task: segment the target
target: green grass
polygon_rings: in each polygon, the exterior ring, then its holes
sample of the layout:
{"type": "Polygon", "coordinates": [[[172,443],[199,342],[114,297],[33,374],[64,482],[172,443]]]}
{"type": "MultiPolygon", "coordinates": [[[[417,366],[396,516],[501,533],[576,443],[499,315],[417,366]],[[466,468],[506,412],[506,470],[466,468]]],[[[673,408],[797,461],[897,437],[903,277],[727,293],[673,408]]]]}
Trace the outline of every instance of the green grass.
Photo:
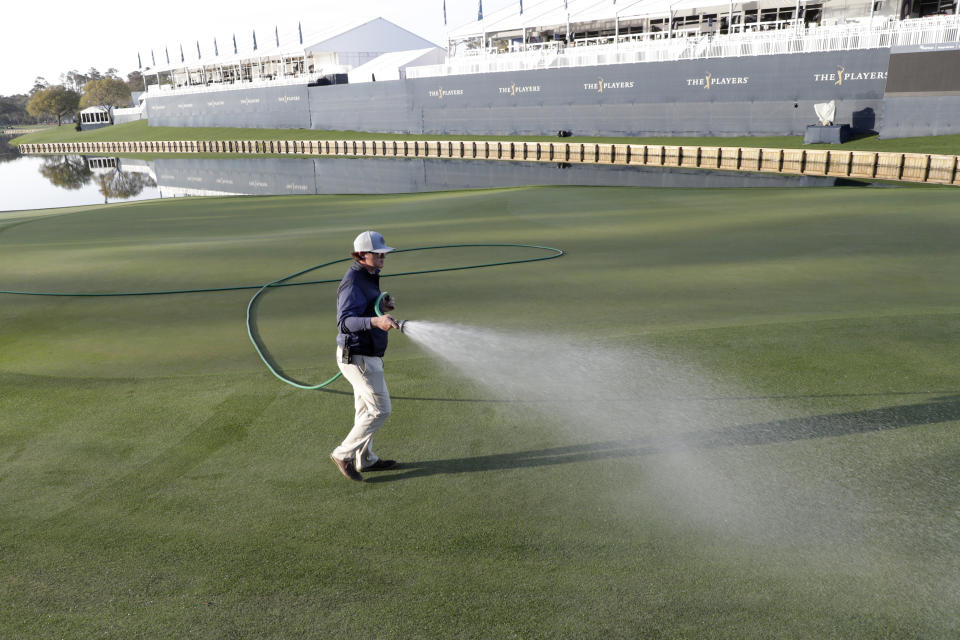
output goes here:
{"type": "MultiPolygon", "coordinates": [[[[360,485],[341,478],[327,456],[346,432],[354,413],[347,385],[339,381],[330,392],[304,392],[282,385],[267,373],[248,343],[243,320],[249,292],[147,298],[2,298],[0,309],[0,637],[5,638],[558,638],[951,638],[960,633],[957,511],[960,494],[960,303],[960,221],[955,190],[836,189],[676,190],[559,187],[387,196],[192,199],[0,214],[0,290],[109,291],[263,283],[343,254],[359,229],[375,228],[398,247],[465,242],[529,242],[565,248],[569,255],[541,263],[383,280],[400,301],[399,317],[469,324],[505,332],[530,331],[556,340],[613,349],[638,367],[649,349],[728,388],[723,398],[677,389],[678,411],[694,401],[718,412],[707,430],[734,436],[718,445],[673,452],[630,424],[563,426],[522,406],[495,399],[437,364],[404,336],[392,334],[386,363],[395,412],[377,438],[377,450],[405,464],[360,485]]],[[[330,285],[276,289],[260,305],[261,331],[283,366],[304,378],[322,380],[334,370],[334,290],[330,285]]],[[[386,271],[487,261],[524,252],[462,249],[391,256],[386,271]]]]}
{"type": "MultiPolygon", "coordinates": [[[[11,144],[64,142],[195,140],[315,140],[338,139],[435,140],[481,140],[555,142],[560,139],[552,136],[498,136],[422,135],[362,132],[352,131],[326,131],[279,129],[254,129],[201,127],[193,128],[149,127],[144,120],[78,133],[69,125],[22,136],[12,140],[11,144]]],[[[576,136],[562,139],[563,142],[579,143],[586,142],[717,146],[765,147],[774,148],[838,148],[869,151],[887,151],[944,154],[960,154],[960,135],[882,140],[873,135],[840,145],[803,145],[802,136],[754,137],[660,137],[652,138],[576,136]]]]}

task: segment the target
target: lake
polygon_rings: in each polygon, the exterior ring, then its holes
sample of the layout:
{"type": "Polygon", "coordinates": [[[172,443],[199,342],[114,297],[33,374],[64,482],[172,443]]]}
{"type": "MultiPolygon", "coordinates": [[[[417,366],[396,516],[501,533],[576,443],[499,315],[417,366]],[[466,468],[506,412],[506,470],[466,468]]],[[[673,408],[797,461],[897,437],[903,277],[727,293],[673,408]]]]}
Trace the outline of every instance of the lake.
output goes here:
{"type": "Polygon", "coordinates": [[[609,165],[408,158],[159,158],[148,160],[106,156],[59,155],[23,156],[5,144],[0,157],[0,211],[98,204],[121,201],[190,196],[401,193],[486,188],[549,185],[668,187],[691,188],[825,186],[860,184],[837,178],[609,165]]]}

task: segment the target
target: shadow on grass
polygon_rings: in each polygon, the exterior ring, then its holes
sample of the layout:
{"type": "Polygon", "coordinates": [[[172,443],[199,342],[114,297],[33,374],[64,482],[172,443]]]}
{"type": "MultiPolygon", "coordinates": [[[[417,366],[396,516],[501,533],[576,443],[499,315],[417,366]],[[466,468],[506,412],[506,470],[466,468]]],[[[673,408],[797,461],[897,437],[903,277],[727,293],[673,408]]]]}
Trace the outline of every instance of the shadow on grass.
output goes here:
{"type": "Polygon", "coordinates": [[[719,448],[762,445],[830,437],[837,437],[955,421],[960,421],[960,395],[953,395],[913,404],[733,426],[708,432],[681,434],[675,437],[656,437],[602,442],[491,455],[400,463],[395,473],[365,477],[368,483],[386,482],[444,474],[455,474],[528,468],[633,457],[684,450],[707,450],[719,448]]]}

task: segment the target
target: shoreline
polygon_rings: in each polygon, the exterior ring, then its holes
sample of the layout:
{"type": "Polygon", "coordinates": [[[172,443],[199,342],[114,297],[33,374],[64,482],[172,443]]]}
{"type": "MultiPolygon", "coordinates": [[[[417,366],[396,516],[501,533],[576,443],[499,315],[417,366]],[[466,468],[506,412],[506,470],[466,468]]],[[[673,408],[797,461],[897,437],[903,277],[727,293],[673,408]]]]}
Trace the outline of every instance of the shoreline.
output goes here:
{"type": "Polygon", "coordinates": [[[20,136],[10,141],[11,145],[30,143],[132,142],[256,140],[319,141],[335,140],[442,141],[489,141],[521,143],[556,143],[645,144],[800,149],[817,149],[960,155],[960,135],[950,135],[913,138],[879,139],[876,135],[862,136],[842,144],[819,144],[803,145],[803,136],[671,137],[612,137],[574,136],[561,138],[557,136],[507,135],[446,135],[402,134],[381,132],[293,129],[266,129],[211,127],[165,127],[149,126],[147,119],[78,133],[67,125],[20,136]]]}
{"type": "Polygon", "coordinates": [[[843,150],[764,148],[729,146],[622,144],[564,142],[505,142],[493,140],[341,140],[205,140],[45,143],[24,143],[18,146],[23,154],[204,154],[216,156],[260,156],[426,158],[441,159],[536,162],[566,164],[601,164],[767,173],[960,186],[960,155],[951,155],[843,150]]]}

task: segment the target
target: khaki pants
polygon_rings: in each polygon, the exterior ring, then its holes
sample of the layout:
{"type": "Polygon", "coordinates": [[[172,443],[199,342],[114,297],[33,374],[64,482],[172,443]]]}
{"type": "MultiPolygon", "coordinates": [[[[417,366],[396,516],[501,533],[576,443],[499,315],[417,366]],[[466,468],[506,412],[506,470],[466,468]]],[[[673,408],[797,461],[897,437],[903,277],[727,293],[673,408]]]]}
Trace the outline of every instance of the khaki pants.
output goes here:
{"type": "Polygon", "coordinates": [[[341,372],[353,387],[356,413],[353,427],[344,440],[332,453],[333,457],[342,460],[353,460],[358,471],[375,463],[379,458],[372,450],[372,437],[391,414],[391,401],[385,381],[382,358],[370,356],[354,355],[352,364],[343,364],[341,360],[342,348],[337,346],[337,362],[341,372]]]}

